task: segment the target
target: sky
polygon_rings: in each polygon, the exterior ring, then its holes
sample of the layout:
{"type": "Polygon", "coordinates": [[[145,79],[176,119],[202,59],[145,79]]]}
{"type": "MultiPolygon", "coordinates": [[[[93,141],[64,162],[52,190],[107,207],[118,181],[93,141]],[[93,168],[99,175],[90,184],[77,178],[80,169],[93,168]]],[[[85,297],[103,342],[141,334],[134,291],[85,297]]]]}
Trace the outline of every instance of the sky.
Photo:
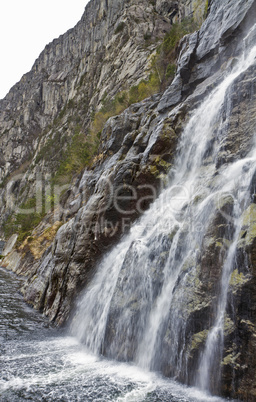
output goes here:
{"type": "Polygon", "coordinates": [[[19,81],[23,74],[30,70],[36,59],[47,44],[57,37],[76,25],[82,16],[83,12],[88,0],[1,0],[0,5],[0,100],[4,97],[15,83],[19,81]]]}

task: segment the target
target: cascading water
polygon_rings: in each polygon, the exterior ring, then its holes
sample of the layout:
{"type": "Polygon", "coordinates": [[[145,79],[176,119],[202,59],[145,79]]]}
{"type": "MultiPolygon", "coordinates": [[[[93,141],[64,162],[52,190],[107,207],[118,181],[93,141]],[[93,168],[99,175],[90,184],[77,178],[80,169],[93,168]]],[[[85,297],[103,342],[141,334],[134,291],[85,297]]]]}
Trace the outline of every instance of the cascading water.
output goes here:
{"type": "Polygon", "coordinates": [[[122,242],[104,258],[99,267],[96,275],[80,301],[71,330],[91,351],[123,360],[135,360],[138,365],[146,369],[161,370],[164,374],[171,375],[186,382],[194,383],[206,390],[216,391],[219,379],[215,376],[214,385],[211,378],[214,372],[219,372],[224,339],[224,329],[230,277],[235,265],[235,255],[241,227],[241,216],[249,201],[249,186],[256,167],[256,148],[242,160],[221,164],[221,148],[228,131],[228,106],[223,116],[223,104],[227,103],[232,86],[247,69],[254,65],[256,56],[256,45],[244,53],[224,79],[192,115],[183,133],[169,186],[152,205],[122,242]],[[213,283],[212,294],[202,303],[198,290],[201,286],[199,272],[204,260],[204,250],[214,246],[210,236],[211,224],[220,215],[225,221],[222,237],[216,257],[221,268],[218,279],[219,283],[213,283]],[[202,355],[197,357],[198,366],[197,370],[191,363],[190,355],[195,350],[192,326],[198,326],[197,332],[204,335],[202,355]],[[194,315],[204,313],[203,323],[189,321],[190,310],[197,304],[194,315]]]}

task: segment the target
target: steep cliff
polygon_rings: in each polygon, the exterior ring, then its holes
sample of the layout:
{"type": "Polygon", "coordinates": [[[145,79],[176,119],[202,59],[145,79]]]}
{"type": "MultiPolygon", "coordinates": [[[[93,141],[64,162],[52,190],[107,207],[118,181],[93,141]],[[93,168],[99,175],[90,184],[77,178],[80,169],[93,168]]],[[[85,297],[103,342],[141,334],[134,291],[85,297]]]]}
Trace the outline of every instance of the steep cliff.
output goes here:
{"type": "MultiPolygon", "coordinates": [[[[152,100],[148,100],[145,105],[132,106],[122,115],[109,121],[99,138],[100,130],[105,118],[104,113],[96,113],[103,108],[112,108],[110,115],[117,111],[112,105],[118,100],[121,110],[125,109],[127,92],[134,88],[133,100],[157,91],[154,82],[139,95],[136,84],[143,83],[152,73],[152,65],[157,48],[173,24],[188,18],[197,24],[202,22],[206,7],[205,1],[156,2],[130,1],[97,1],[89,3],[81,20],[76,27],[48,45],[36,61],[33,67],[0,103],[1,139],[0,173],[1,177],[0,201],[2,233],[7,237],[18,230],[20,243],[29,234],[29,230],[35,226],[45,217],[35,236],[40,238],[44,245],[32,254],[27,240],[20,250],[28,250],[28,260],[23,258],[16,270],[21,273],[23,264],[30,279],[34,277],[34,257],[38,260],[50,244],[56,231],[51,229],[47,236],[42,233],[52,227],[57,228],[72,217],[80,214],[82,208],[97,189],[97,182],[108,165],[111,181],[115,181],[113,192],[124,182],[131,186],[137,174],[136,186],[141,186],[140,196],[150,197],[150,191],[145,189],[145,183],[160,183],[159,174],[167,172],[172,156],[167,149],[175,149],[176,133],[169,140],[167,133],[152,150],[154,157],[142,156],[150,137],[146,132],[157,115],[151,106],[152,100]],[[135,140],[134,156],[139,154],[133,161],[128,152],[135,140]],[[69,186],[72,174],[79,172],[69,190],[63,194],[69,186]],[[82,169],[89,163],[91,168],[83,174],[82,169]],[[111,170],[119,159],[122,170],[118,166],[111,170]],[[121,146],[126,134],[131,137],[121,146]],[[94,150],[98,149],[95,158],[91,161],[94,150]],[[142,127],[146,138],[139,132],[142,127]],[[160,158],[161,151],[165,158],[160,158]],[[30,263],[33,267],[30,273],[30,263]]],[[[86,273],[94,266],[96,256],[100,257],[101,253],[123,234],[121,222],[126,213],[118,213],[110,206],[110,211],[98,214],[97,202],[109,204],[107,191],[104,200],[95,200],[91,210],[95,209],[85,223],[90,229],[105,220],[110,227],[120,225],[118,230],[110,230],[111,235],[105,236],[104,222],[100,224],[101,239],[95,247],[95,235],[91,229],[81,237],[84,251],[78,251],[81,259],[84,252],[88,255],[86,273]]],[[[40,278],[39,295],[26,297],[39,308],[46,308],[52,319],[62,322],[67,318],[71,299],[77,287],[82,287],[87,279],[81,267],[82,273],[78,274],[62,313],[58,313],[61,303],[52,308],[52,302],[64,283],[60,277],[52,289],[48,289],[49,281],[43,283],[40,278]],[[50,294],[46,297],[46,288],[50,294]]],[[[145,199],[143,209],[128,216],[132,223],[149,204],[150,200],[145,199]]],[[[15,264],[19,264],[21,252],[11,256],[15,264]]],[[[157,81],[161,73],[161,66],[156,66],[157,81]]],[[[67,252],[62,272],[66,271],[68,258],[67,252]]],[[[172,39],[175,45],[179,36],[175,31],[172,39]]],[[[76,240],[68,247],[71,256],[76,240]]],[[[32,240],[31,235],[29,241],[34,251],[32,240]]],[[[153,103],[159,101],[157,95],[153,103]]],[[[158,64],[162,62],[158,55],[158,64]]]]}
{"type": "MultiPolygon", "coordinates": [[[[170,26],[170,21],[155,11],[153,4],[141,1],[101,1],[89,2],[81,20],[76,27],[48,45],[36,61],[31,71],[23,76],[20,82],[14,86],[4,100],[0,101],[1,121],[1,136],[0,177],[5,186],[12,176],[26,172],[29,165],[29,172],[24,180],[32,182],[35,178],[38,167],[43,174],[55,172],[63,155],[63,150],[72,139],[76,125],[85,136],[91,115],[98,107],[106,92],[110,98],[122,89],[128,88],[148,76],[149,56],[155,49],[161,39],[170,26]],[[51,143],[51,155],[45,155],[48,143],[51,143]],[[68,111],[62,110],[68,105],[68,111]]],[[[2,189],[1,202],[1,217],[3,217],[9,202],[2,189]]]]}
{"type": "Polygon", "coordinates": [[[75,145],[72,139],[76,130],[88,136],[92,112],[97,112],[106,102],[106,94],[112,98],[149,77],[155,50],[172,24],[192,15],[200,21],[205,13],[206,2],[159,0],[155,2],[133,1],[94,1],[87,6],[84,16],[75,28],[46,47],[32,69],[1,103],[1,173],[3,181],[1,208],[1,220],[8,215],[14,194],[20,203],[39,193],[40,203],[48,197],[49,211],[31,235],[4,259],[3,264],[26,277],[22,291],[26,300],[60,325],[70,317],[75,298],[91,281],[102,257],[128,233],[133,224],[163,192],[182,165],[194,166],[190,158],[202,158],[199,183],[205,183],[179,213],[198,214],[194,223],[201,225],[201,234],[189,233],[178,223],[161,236],[161,245],[157,248],[148,240],[144,245],[151,248],[146,260],[140,259],[143,254],[136,241],[132,241],[124,258],[110,304],[100,351],[112,358],[142,361],[143,352],[140,348],[142,322],[149,312],[143,301],[149,300],[138,285],[150,277],[153,296],[149,304],[152,309],[164,285],[164,267],[171,262],[169,254],[175,244],[175,262],[181,267],[171,291],[173,304],[167,308],[165,320],[160,326],[160,339],[154,345],[154,356],[147,366],[187,383],[204,387],[205,377],[200,373],[199,362],[204,370],[204,359],[212,362],[206,388],[212,392],[252,401],[256,396],[255,359],[256,318],[255,255],[255,174],[249,177],[249,197],[241,200],[241,225],[237,225],[236,205],[246,187],[241,178],[251,169],[251,154],[255,141],[255,65],[253,61],[236,76],[235,66],[255,41],[255,33],[252,29],[256,13],[256,1],[211,0],[207,17],[198,31],[184,37],[176,50],[178,59],[175,77],[166,90],[131,105],[118,115],[109,118],[100,134],[97,152],[89,167],[74,177],[71,187],[56,181],[55,173],[59,169],[65,147],[70,152],[75,145]],[[219,112],[213,126],[201,133],[200,141],[207,142],[204,155],[188,152],[187,158],[178,166],[177,159],[185,143],[181,138],[194,112],[199,121],[203,114],[212,112],[205,102],[205,111],[200,108],[228,74],[235,75],[222,99],[219,112]],[[220,308],[219,298],[225,305],[223,344],[216,349],[216,360],[207,353],[220,308]],[[221,193],[222,183],[229,178],[226,168],[237,161],[243,163],[243,176],[237,167],[238,182],[221,193]],[[209,216],[203,216],[204,206],[212,198],[209,216]],[[232,252],[229,277],[223,276],[232,252]],[[125,323],[122,317],[124,310],[127,314],[125,323]],[[61,202],[55,202],[56,192],[61,202]],[[192,243],[193,253],[187,250],[192,243]],[[137,265],[144,267],[141,274],[137,265]],[[52,176],[54,187],[49,185],[52,176]],[[226,290],[224,280],[229,284],[226,290]]]}

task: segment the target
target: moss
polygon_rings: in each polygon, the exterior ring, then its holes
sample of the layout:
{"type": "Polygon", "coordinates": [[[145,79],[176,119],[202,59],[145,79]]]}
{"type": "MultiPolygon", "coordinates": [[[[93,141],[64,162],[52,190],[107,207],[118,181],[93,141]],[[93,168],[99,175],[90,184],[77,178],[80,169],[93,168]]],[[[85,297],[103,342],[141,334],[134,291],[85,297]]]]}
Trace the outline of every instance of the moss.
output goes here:
{"type": "Polygon", "coordinates": [[[204,330],[200,332],[193,335],[192,338],[191,342],[191,346],[190,351],[197,350],[203,342],[204,344],[206,340],[208,335],[208,330],[204,330]]]}
{"type": "Polygon", "coordinates": [[[174,63],[170,63],[172,64],[168,64],[166,70],[166,78],[169,79],[170,77],[174,77],[176,72],[176,64],[174,63]]]}
{"type": "Polygon", "coordinates": [[[95,156],[98,149],[99,141],[99,135],[91,132],[86,137],[81,130],[78,124],[75,129],[75,133],[69,146],[64,154],[53,180],[54,183],[63,182],[68,182],[72,179],[73,174],[78,173],[83,169],[91,164],[95,156]]]}
{"type": "MultiPolygon", "coordinates": [[[[214,237],[206,236],[204,239],[204,249],[209,249],[212,245],[216,245],[216,238],[214,237]]],[[[221,244],[220,242],[219,244],[221,244]]]]}
{"type": "Polygon", "coordinates": [[[33,230],[41,221],[45,213],[40,213],[36,212],[36,198],[34,197],[29,199],[24,203],[19,206],[20,209],[25,211],[23,212],[15,213],[9,216],[3,226],[3,230],[6,238],[8,238],[12,235],[16,233],[19,235],[17,240],[20,244],[25,238],[29,236],[33,230]]]}
{"type": "Polygon", "coordinates": [[[226,247],[227,250],[231,245],[231,241],[225,238],[224,238],[220,240],[224,241],[223,242],[223,245],[222,248],[223,246],[226,247]]]}
{"type": "Polygon", "coordinates": [[[241,320],[241,324],[244,324],[249,328],[250,332],[254,333],[254,336],[256,336],[256,328],[254,324],[249,320],[241,320]]]}
{"type": "Polygon", "coordinates": [[[225,336],[227,336],[231,334],[235,329],[235,325],[233,321],[227,316],[225,317],[224,326],[224,332],[225,336]]]}
{"type": "Polygon", "coordinates": [[[238,272],[238,269],[235,269],[232,273],[230,280],[230,285],[232,292],[235,292],[240,288],[250,279],[248,275],[244,275],[241,271],[241,273],[238,272]]]}
{"type": "Polygon", "coordinates": [[[206,18],[208,11],[209,5],[209,1],[207,0],[205,2],[204,14],[204,18],[206,18]]]}
{"type": "Polygon", "coordinates": [[[198,24],[202,24],[203,20],[204,20],[207,14],[208,8],[208,0],[194,0],[193,5],[193,14],[194,22],[195,20],[198,24]]]}
{"type": "Polygon", "coordinates": [[[243,216],[243,225],[249,226],[252,222],[255,223],[256,223],[256,204],[252,203],[254,204],[250,204],[250,205],[244,213],[243,216]]]}
{"type": "Polygon", "coordinates": [[[173,24],[169,32],[166,34],[162,43],[157,49],[156,53],[151,59],[151,75],[148,81],[148,85],[152,86],[153,81],[154,82],[154,86],[155,93],[164,90],[170,84],[174,77],[176,72],[177,58],[178,54],[177,50],[179,42],[184,35],[191,33],[198,29],[200,25],[194,20],[190,18],[185,18],[181,23],[177,23],[173,24]]]}
{"type": "Polygon", "coordinates": [[[152,71],[147,80],[141,80],[139,84],[135,86],[132,86],[130,90],[129,91],[129,104],[136,103],[141,101],[146,98],[151,96],[156,93],[159,92],[160,88],[160,80],[157,74],[153,71],[152,71]]]}
{"type": "Polygon", "coordinates": [[[244,213],[242,219],[243,219],[242,224],[242,230],[240,235],[240,239],[242,239],[243,238],[246,244],[246,245],[250,245],[256,237],[256,204],[250,204],[250,205],[244,213]]]}
{"type": "Polygon", "coordinates": [[[159,173],[159,171],[156,166],[152,165],[149,165],[149,170],[152,175],[156,177],[158,177],[159,173]]]}
{"type": "Polygon", "coordinates": [[[158,164],[158,165],[162,167],[166,172],[170,169],[171,163],[166,162],[164,159],[160,158],[158,164]]]}
{"type": "Polygon", "coordinates": [[[235,366],[235,368],[239,368],[240,367],[239,364],[236,363],[236,360],[240,357],[241,353],[234,354],[233,352],[231,353],[224,357],[224,358],[221,364],[222,366],[229,365],[235,366]]]}

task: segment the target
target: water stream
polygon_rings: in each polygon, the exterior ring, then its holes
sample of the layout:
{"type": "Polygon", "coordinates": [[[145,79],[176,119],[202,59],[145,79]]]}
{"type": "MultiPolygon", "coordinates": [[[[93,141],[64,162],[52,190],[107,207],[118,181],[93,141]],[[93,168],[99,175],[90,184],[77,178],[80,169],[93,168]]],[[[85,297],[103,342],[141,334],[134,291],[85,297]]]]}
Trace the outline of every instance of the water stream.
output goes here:
{"type": "MultiPolygon", "coordinates": [[[[241,215],[248,205],[249,199],[249,188],[256,166],[256,148],[252,149],[243,159],[223,164],[219,163],[221,158],[222,146],[227,134],[232,86],[246,70],[255,64],[256,46],[245,47],[241,57],[226,74],[221,82],[193,113],[182,135],[174,168],[170,173],[170,184],[132,229],[129,235],[110,253],[102,260],[95,277],[78,304],[76,316],[73,321],[71,331],[87,348],[95,353],[103,353],[109,357],[124,361],[135,361],[139,367],[149,370],[158,370],[187,382],[193,382],[204,390],[217,391],[219,380],[221,359],[223,346],[225,314],[230,277],[235,267],[235,253],[241,227],[241,215]],[[197,298],[192,283],[198,279],[197,274],[200,254],[203,249],[206,235],[217,211],[222,213],[221,206],[226,199],[231,199],[232,209],[228,216],[224,216],[227,226],[224,238],[229,245],[222,249],[222,272],[214,309],[215,315],[211,328],[206,328],[208,335],[197,369],[193,374],[189,367],[188,340],[188,306],[197,298]],[[211,385],[211,375],[216,379],[211,385]]],[[[246,37],[247,42],[255,32],[255,25],[246,37]]]]}

